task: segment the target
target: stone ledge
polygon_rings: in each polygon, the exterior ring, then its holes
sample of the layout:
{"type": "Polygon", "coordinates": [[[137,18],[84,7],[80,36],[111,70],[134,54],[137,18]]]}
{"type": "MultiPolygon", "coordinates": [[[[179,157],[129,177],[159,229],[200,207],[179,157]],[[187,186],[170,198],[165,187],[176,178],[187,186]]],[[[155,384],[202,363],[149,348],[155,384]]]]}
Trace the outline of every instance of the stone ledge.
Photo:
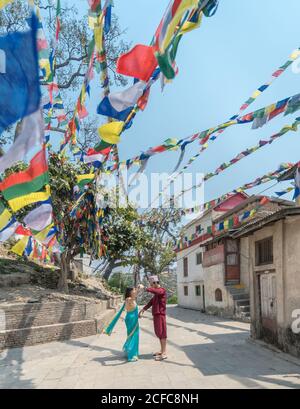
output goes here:
{"type": "Polygon", "coordinates": [[[115,314],[115,309],[110,309],[99,315],[93,319],[48,325],[2,331],[0,333],[0,350],[19,347],[28,346],[56,341],[60,341],[96,335],[97,333],[101,333],[104,327],[115,314]]]}
{"type": "Polygon", "coordinates": [[[93,319],[98,315],[109,308],[109,301],[85,302],[77,302],[73,301],[61,302],[48,302],[36,303],[28,303],[4,305],[0,306],[5,315],[5,330],[14,330],[35,327],[79,321],[93,319]]]}

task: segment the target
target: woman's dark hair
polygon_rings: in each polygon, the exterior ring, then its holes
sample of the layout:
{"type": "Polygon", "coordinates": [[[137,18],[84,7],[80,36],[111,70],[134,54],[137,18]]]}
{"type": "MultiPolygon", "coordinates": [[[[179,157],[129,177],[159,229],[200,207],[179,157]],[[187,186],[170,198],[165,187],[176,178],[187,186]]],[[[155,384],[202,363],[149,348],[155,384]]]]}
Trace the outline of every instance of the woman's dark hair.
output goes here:
{"type": "Polygon", "coordinates": [[[127,287],[125,293],[125,299],[129,298],[131,295],[131,293],[133,289],[133,287],[127,287]]]}

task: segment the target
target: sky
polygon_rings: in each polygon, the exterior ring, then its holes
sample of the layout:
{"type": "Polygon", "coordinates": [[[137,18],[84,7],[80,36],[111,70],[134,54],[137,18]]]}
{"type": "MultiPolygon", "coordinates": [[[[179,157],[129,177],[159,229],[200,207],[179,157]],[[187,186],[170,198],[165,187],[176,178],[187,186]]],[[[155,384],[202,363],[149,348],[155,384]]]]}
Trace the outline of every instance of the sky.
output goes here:
{"type": "MultiPolygon", "coordinates": [[[[200,28],[185,35],[180,45],[176,61],[179,68],[179,75],[161,92],[159,82],[152,87],[150,99],[146,110],[136,116],[133,126],[123,134],[119,148],[121,160],[133,157],[150,147],[161,144],[165,139],[174,137],[180,139],[224,122],[239,111],[239,107],[246,101],[257,88],[271,79],[271,74],[287,60],[292,51],[300,46],[300,0],[285,0],[284,6],[282,0],[220,0],[219,8],[215,16],[208,18],[204,17],[200,28]]],[[[300,133],[291,132],[236,164],[205,184],[205,200],[211,200],[257,178],[267,172],[275,170],[281,162],[295,162],[300,160],[300,133]]],[[[213,171],[222,163],[228,161],[247,148],[254,146],[261,139],[267,139],[284,125],[291,124],[297,116],[296,113],[287,117],[279,116],[260,130],[251,130],[251,124],[239,125],[226,130],[194,163],[188,170],[206,173],[213,171]]],[[[121,27],[126,30],[124,38],[133,45],[138,44],[149,44],[164,12],[170,0],[114,0],[114,13],[118,16],[121,27]]],[[[300,74],[294,74],[290,67],[246,112],[250,112],[300,92],[300,74]]],[[[156,156],[150,159],[146,173],[155,172],[171,172],[178,160],[179,152],[168,152],[156,156]]],[[[183,164],[200,149],[196,141],[188,147],[183,164]]],[[[285,189],[286,183],[269,190],[267,194],[285,189]]],[[[87,10],[87,0],[80,0],[81,11],[87,10]]],[[[259,192],[273,183],[251,190],[249,193],[259,192]]],[[[99,94],[94,92],[92,104],[97,105],[99,94]]],[[[105,118],[99,117],[99,125],[105,122],[105,118]]]]}

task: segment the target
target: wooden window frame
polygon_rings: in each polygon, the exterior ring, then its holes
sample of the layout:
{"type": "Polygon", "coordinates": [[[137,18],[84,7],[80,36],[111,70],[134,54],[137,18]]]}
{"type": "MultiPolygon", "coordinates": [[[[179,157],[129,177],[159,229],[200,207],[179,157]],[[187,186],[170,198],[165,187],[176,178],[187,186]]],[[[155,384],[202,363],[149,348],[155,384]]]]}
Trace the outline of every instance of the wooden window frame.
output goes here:
{"type": "Polygon", "coordinates": [[[203,254],[202,252],[198,252],[197,254],[196,252],[196,265],[202,265],[203,259],[203,254]],[[200,256],[200,262],[198,262],[198,256],[200,256]]]}
{"type": "Polygon", "coordinates": [[[183,260],[183,275],[184,277],[188,277],[188,272],[189,274],[188,269],[189,271],[188,266],[188,257],[184,257],[183,260]]]}
{"type": "Polygon", "coordinates": [[[273,245],[274,243],[273,236],[269,236],[261,240],[256,241],[255,244],[255,265],[257,266],[261,266],[273,264],[274,260],[274,250],[273,245]],[[270,243],[270,248],[267,248],[267,243],[270,243]],[[264,251],[269,254],[263,255],[264,251]],[[265,247],[264,248],[261,246],[265,245],[265,247]]]}

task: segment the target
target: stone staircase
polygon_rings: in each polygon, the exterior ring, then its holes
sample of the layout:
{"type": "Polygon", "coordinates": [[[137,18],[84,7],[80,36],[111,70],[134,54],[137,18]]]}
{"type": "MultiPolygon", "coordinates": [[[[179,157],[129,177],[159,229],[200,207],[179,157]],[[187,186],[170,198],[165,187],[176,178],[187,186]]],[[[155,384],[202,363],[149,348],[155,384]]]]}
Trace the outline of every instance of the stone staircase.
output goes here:
{"type": "Polygon", "coordinates": [[[237,319],[247,322],[250,322],[251,318],[250,313],[250,296],[249,294],[243,285],[231,285],[227,287],[227,288],[230,294],[234,301],[234,314],[237,319]]]}
{"type": "Polygon", "coordinates": [[[0,306],[0,349],[26,346],[89,336],[102,332],[102,330],[111,319],[115,313],[121,301],[121,297],[112,297],[107,300],[100,300],[88,302],[67,301],[67,302],[53,302],[6,304],[0,306]]]}

